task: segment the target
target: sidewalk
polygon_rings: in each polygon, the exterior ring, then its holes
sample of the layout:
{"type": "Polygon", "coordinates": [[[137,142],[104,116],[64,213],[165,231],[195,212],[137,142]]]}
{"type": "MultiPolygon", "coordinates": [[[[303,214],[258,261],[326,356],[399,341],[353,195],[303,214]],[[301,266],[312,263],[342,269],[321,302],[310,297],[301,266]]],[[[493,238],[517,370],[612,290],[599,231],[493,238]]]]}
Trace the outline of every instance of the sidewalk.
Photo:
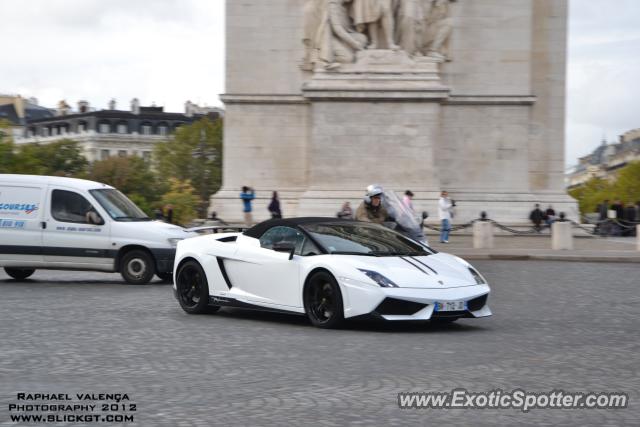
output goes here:
{"type": "Polygon", "coordinates": [[[503,260],[544,260],[567,261],[610,262],[640,262],[640,251],[636,251],[636,237],[574,237],[574,250],[555,251],[551,249],[551,235],[541,235],[521,236],[515,235],[494,237],[494,249],[474,249],[472,236],[451,234],[448,244],[440,243],[437,233],[428,231],[427,236],[430,246],[439,251],[451,253],[469,260],[486,260],[490,259],[503,260]]]}

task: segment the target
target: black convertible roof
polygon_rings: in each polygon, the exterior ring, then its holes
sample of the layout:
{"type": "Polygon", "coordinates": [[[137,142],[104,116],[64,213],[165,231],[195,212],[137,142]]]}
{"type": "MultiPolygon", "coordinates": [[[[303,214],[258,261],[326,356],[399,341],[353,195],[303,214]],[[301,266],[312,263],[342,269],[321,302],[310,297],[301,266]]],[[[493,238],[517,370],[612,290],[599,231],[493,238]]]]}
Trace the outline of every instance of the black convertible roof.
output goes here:
{"type": "Polygon", "coordinates": [[[269,229],[276,226],[282,226],[295,227],[301,225],[321,223],[350,222],[354,222],[354,220],[348,219],[344,219],[333,217],[298,217],[300,218],[272,219],[260,223],[243,232],[244,235],[255,238],[259,238],[269,229]]]}

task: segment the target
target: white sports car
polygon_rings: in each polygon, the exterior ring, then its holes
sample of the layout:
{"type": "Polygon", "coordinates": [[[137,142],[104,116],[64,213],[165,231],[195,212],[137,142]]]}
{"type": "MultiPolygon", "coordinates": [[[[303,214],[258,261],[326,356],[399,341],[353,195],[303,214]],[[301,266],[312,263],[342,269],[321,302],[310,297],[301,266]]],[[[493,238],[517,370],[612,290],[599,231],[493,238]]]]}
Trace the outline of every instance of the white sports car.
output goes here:
{"type": "Polygon", "coordinates": [[[211,234],[179,241],[174,267],[174,293],[182,308],[188,313],[214,312],[225,306],[307,315],[313,325],[325,328],[338,327],[345,319],[370,316],[391,321],[428,320],[452,321],[457,319],[491,316],[487,301],[490,289],[485,279],[467,262],[453,255],[438,252],[397,232],[376,224],[331,218],[295,218],[269,220],[240,233],[211,234]]]}

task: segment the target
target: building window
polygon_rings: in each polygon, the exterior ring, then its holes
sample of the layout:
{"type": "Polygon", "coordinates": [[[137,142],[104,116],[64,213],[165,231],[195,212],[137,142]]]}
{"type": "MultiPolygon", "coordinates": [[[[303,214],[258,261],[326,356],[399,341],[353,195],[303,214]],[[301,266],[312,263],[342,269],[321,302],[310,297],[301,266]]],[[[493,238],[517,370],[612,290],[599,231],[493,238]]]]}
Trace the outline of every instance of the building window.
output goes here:
{"type": "Polygon", "coordinates": [[[166,136],[167,134],[167,127],[165,126],[159,126],[157,130],[157,132],[159,135],[166,136]]]}
{"type": "Polygon", "coordinates": [[[144,135],[151,135],[152,133],[152,126],[149,124],[143,124],[141,127],[141,133],[144,135]]]}
{"type": "Polygon", "coordinates": [[[117,125],[117,133],[120,134],[124,134],[128,133],[128,127],[126,123],[121,123],[117,125]]]}
{"type": "Polygon", "coordinates": [[[110,150],[106,149],[102,149],[101,151],[100,158],[101,160],[105,160],[109,158],[110,156],[110,150]]]}
{"type": "Polygon", "coordinates": [[[118,152],[118,156],[121,157],[127,157],[127,151],[125,150],[119,150],[118,152]]]}
{"type": "Polygon", "coordinates": [[[110,125],[107,123],[101,123],[99,126],[99,132],[102,133],[110,133],[110,125]]]}

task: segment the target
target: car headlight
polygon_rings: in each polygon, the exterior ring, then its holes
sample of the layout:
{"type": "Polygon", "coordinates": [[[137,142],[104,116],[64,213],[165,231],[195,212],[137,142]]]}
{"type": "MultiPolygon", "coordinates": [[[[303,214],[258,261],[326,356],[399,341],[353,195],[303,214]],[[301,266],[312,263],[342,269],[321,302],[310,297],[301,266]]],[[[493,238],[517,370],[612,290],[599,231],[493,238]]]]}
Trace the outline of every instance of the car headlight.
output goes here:
{"type": "Polygon", "coordinates": [[[476,282],[476,284],[480,285],[487,284],[486,280],[480,275],[480,273],[473,268],[469,267],[469,270],[476,282]]]}
{"type": "Polygon", "coordinates": [[[375,271],[363,269],[358,269],[375,282],[381,287],[388,287],[399,288],[394,282],[387,278],[383,275],[375,271]]]}
{"type": "Polygon", "coordinates": [[[179,241],[183,240],[183,238],[169,238],[168,241],[170,245],[174,248],[176,248],[179,241]]]}

